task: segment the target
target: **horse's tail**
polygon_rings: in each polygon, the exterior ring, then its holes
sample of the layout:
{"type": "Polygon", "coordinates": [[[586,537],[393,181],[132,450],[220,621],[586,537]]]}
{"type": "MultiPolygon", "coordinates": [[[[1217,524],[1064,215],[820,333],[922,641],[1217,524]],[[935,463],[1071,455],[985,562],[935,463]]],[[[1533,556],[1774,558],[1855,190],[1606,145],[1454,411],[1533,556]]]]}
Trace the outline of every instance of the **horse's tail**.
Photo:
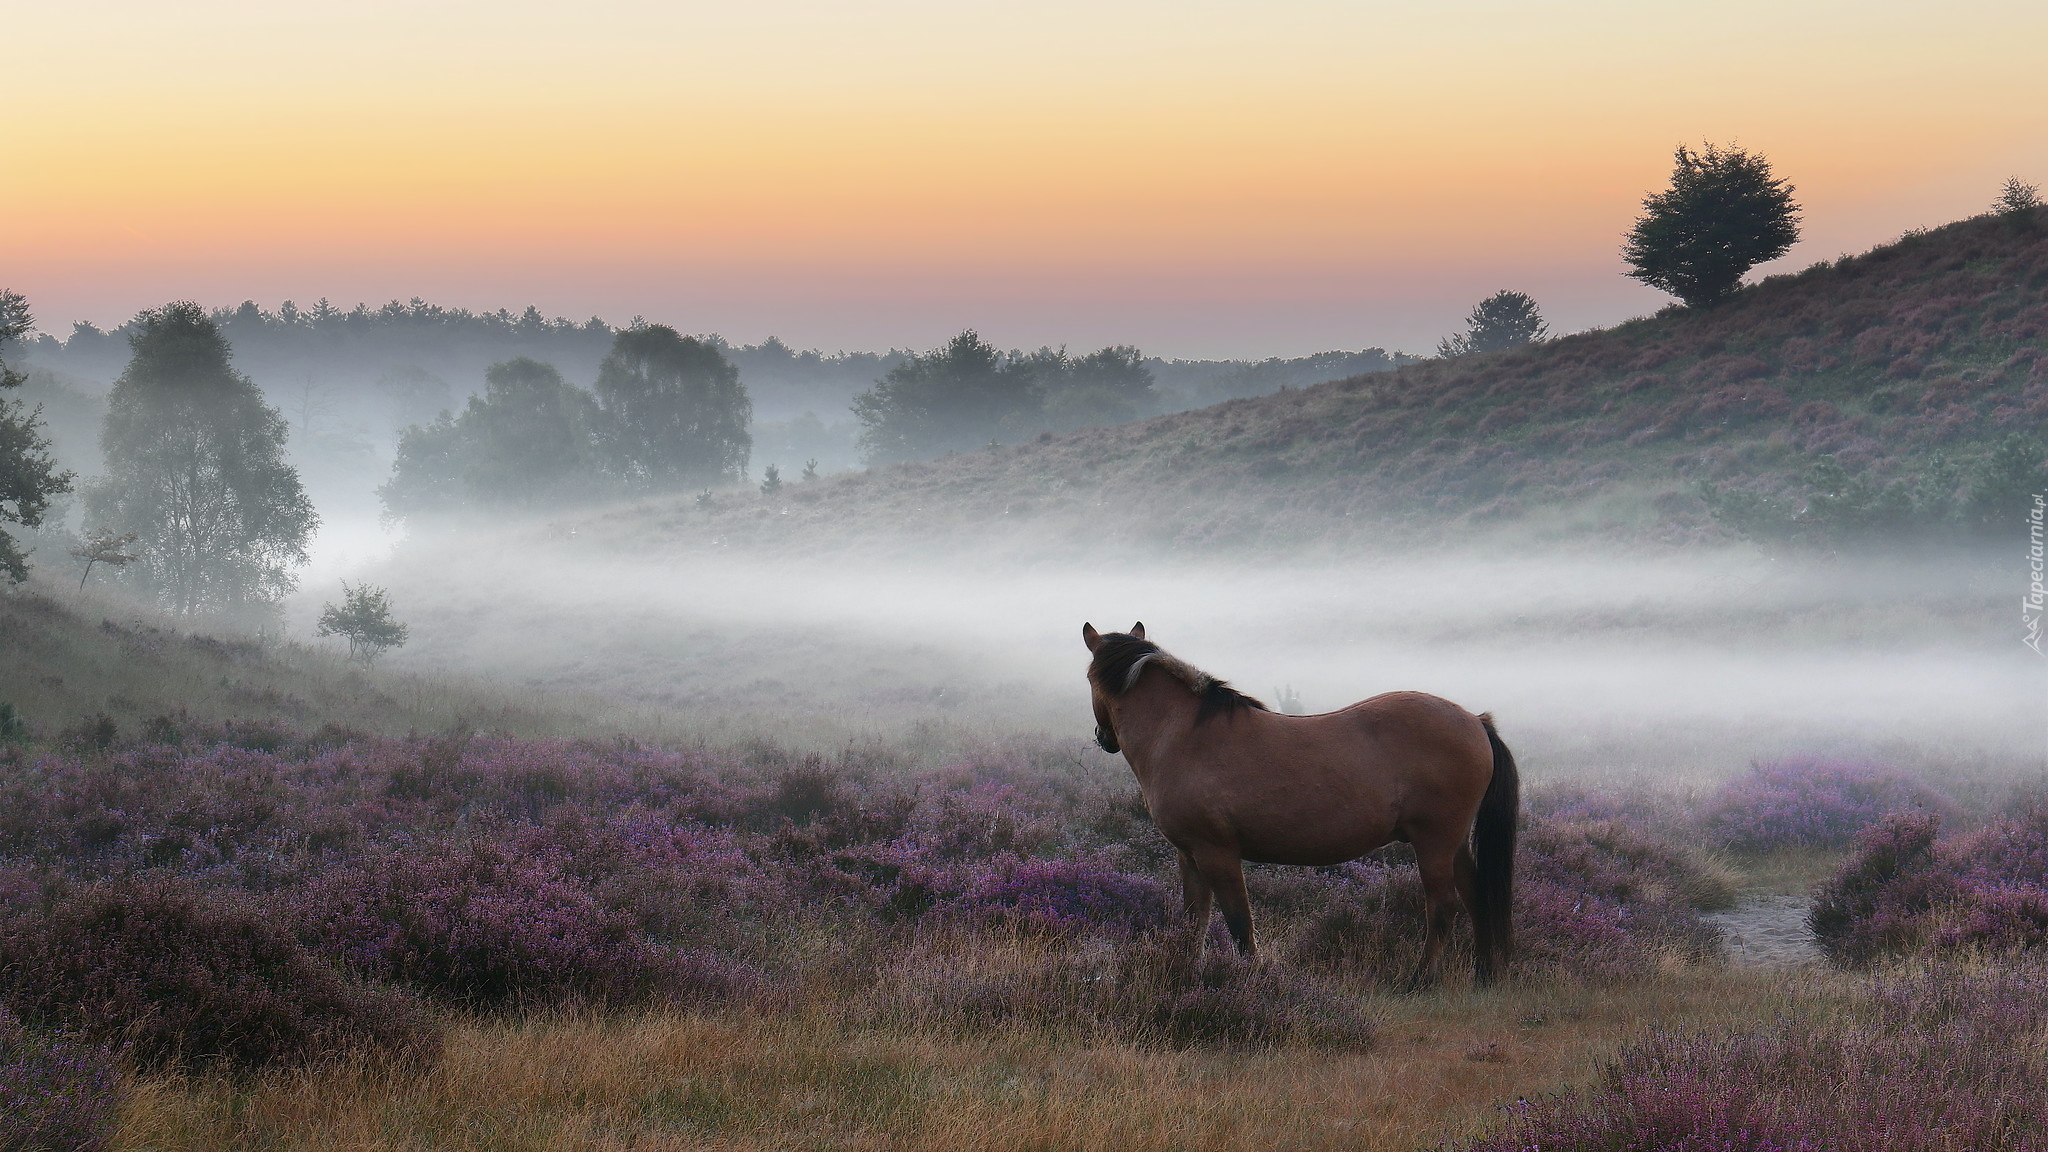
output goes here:
{"type": "Polygon", "coordinates": [[[1516,843],[1519,818],[1519,777],[1514,757],[1499,736],[1490,713],[1479,716],[1491,746],[1493,769],[1491,779],[1476,815],[1473,828],[1476,906],[1472,909],[1479,976],[1483,980],[1491,977],[1496,961],[1505,962],[1513,952],[1512,903],[1516,843]]]}

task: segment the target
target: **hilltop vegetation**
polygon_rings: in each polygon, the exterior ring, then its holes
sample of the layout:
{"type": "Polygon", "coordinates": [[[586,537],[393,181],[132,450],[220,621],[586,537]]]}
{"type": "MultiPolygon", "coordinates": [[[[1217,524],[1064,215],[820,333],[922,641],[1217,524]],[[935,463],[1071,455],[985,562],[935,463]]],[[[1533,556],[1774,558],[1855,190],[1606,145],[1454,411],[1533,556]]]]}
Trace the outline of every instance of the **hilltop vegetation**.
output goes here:
{"type": "Polygon", "coordinates": [[[614,520],[644,546],[649,536],[776,545],[864,542],[889,532],[1013,535],[1021,522],[1037,522],[1032,546],[1097,548],[1110,541],[1186,551],[1441,538],[1480,525],[1516,525],[1528,531],[1678,541],[1727,537],[1700,495],[1701,483],[1800,505],[1815,463],[1829,459],[1851,481],[1875,489],[1892,482],[1949,476],[1960,493],[1970,469],[2015,435],[2039,434],[2048,405],[2048,229],[2034,217],[1977,217],[1760,283],[1709,309],[1670,308],[1657,316],[1508,351],[1436,360],[1142,422],[906,464],[785,491],[768,501],[729,497],[709,508],[650,504],[614,520]]]}

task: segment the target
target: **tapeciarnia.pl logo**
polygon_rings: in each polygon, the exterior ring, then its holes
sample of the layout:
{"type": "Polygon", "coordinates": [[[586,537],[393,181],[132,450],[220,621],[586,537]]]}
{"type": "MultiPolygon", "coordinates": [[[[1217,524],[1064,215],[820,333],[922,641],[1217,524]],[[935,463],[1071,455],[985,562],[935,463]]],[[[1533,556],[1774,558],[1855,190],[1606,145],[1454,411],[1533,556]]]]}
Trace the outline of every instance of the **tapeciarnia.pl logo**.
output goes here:
{"type": "Polygon", "coordinates": [[[2044,514],[2048,514],[2048,497],[2035,493],[2029,515],[2030,546],[2028,551],[2030,574],[2029,590],[2023,601],[2024,644],[2038,654],[2044,654],[2041,646],[2044,605],[2048,605],[2048,587],[2044,587],[2044,570],[2048,570],[2048,550],[2044,550],[2044,514]]]}

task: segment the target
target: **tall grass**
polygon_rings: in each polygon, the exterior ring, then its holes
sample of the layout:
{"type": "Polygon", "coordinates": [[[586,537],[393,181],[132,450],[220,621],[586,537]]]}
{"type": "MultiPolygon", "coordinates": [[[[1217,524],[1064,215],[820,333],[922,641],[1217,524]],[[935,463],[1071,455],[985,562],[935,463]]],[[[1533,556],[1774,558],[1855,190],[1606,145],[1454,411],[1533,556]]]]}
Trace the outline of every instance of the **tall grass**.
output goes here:
{"type": "Polygon", "coordinates": [[[1095,1040],[1043,1025],[1013,1022],[964,1033],[905,1024],[849,1026],[835,1013],[571,1016],[457,1023],[450,1031],[444,1060],[428,1074],[392,1073],[369,1063],[345,1072],[279,1073],[247,1083],[212,1077],[154,1079],[138,1086],[123,1114],[120,1147],[160,1149],[545,1150],[645,1148],[1101,1149],[1175,1150],[1419,1148],[1478,1134],[1497,1121],[1502,1104],[1589,1080],[1624,1040],[1653,1023],[1722,1028],[1775,1009],[1825,1011],[1845,993],[1824,981],[1790,984],[1781,976],[1694,973],[1593,990],[1551,983],[1422,997],[1365,997],[1385,1041],[1371,1053],[1283,1046],[1253,1052],[1095,1040]]]}

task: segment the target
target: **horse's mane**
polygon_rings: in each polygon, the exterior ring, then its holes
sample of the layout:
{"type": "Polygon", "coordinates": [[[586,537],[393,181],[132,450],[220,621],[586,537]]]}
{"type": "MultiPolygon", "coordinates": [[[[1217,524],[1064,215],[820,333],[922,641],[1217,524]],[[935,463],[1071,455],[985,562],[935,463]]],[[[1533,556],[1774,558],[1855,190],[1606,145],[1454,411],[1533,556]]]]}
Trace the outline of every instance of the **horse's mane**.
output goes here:
{"type": "Polygon", "coordinates": [[[1269,711],[1262,702],[1235,689],[1225,681],[1208,674],[1165,652],[1155,643],[1123,633],[1104,634],[1087,672],[1090,679],[1111,696],[1120,696],[1132,688],[1145,666],[1156,667],[1173,676],[1195,693],[1200,701],[1196,721],[1197,725],[1217,714],[1227,714],[1241,708],[1269,711]]]}

